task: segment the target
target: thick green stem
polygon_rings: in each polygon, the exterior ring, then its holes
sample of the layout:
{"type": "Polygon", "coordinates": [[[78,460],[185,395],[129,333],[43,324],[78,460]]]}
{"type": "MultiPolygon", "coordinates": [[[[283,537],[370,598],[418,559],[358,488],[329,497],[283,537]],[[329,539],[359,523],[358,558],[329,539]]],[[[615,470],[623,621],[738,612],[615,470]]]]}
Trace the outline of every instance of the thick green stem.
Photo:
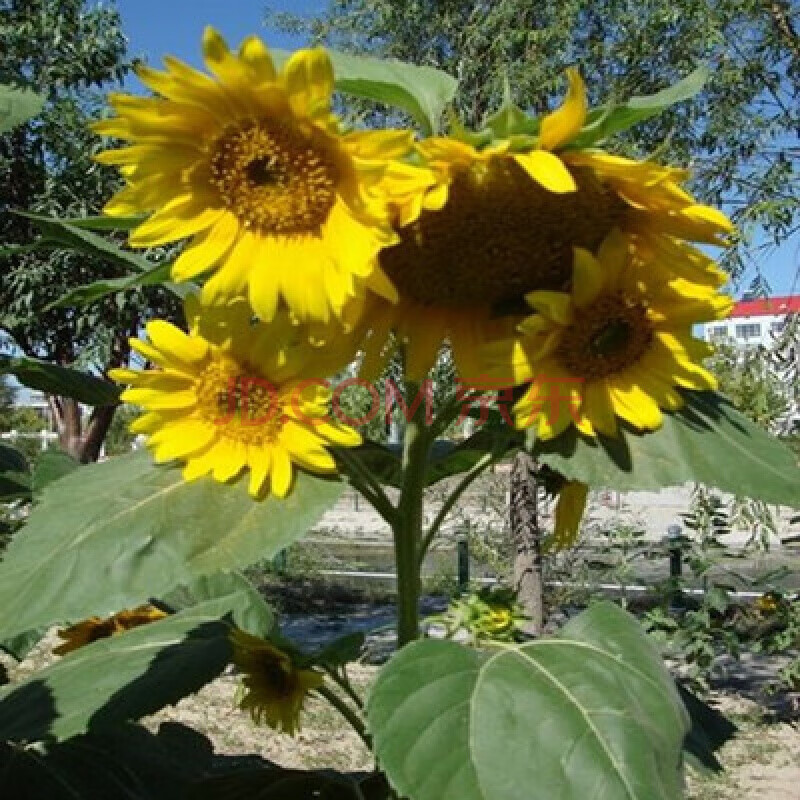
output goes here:
{"type": "MultiPolygon", "coordinates": [[[[425,421],[425,402],[420,402],[405,429],[402,463],[403,475],[403,484],[398,508],[399,516],[393,527],[397,581],[397,610],[398,648],[416,639],[419,634],[420,567],[418,556],[422,538],[425,472],[430,443],[425,421]]],[[[407,408],[416,400],[419,388],[416,384],[407,383],[407,408]]]]}
{"type": "Polygon", "coordinates": [[[372,750],[372,743],[371,738],[367,732],[365,723],[359,715],[355,712],[333,691],[325,686],[316,689],[317,693],[326,699],[344,718],[347,721],[362,740],[368,749],[372,750]]]}

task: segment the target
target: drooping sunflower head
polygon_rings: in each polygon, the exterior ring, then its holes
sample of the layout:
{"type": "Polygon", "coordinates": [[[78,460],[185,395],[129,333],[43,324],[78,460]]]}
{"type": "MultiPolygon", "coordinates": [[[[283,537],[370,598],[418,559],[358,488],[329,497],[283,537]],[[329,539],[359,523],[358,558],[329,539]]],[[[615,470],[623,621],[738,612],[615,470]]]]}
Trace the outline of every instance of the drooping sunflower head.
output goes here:
{"type": "Polygon", "coordinates": [[[173,278],[183,281],[214,270],[203,291],[207,301],[221,302],[245,292],[262,320],[272,319],[281,300],[300,318],[326,321],[332,313],[339,316],[347,301],[369,286],[393,299],[392,288],[380,274],[374,256],[396,237],[386,220],[384,201],[375,188],[389,160],[408,151],[412,134],[400,130],[341,134],[330,107],[334,83],[331,61],[323,49],[297,51],[278,73],[266,46],[256,37],[247,38],[235,55],[216,31],[207,27],[202,45],[209,76],[173,58],[165,58],[165,72],[142,67],[137,72],[156,97],[110,96],[117,116],[94,124],[95,131],[131,142],[131,146],[99,154],[99,162],[119,165],[128,185],[104,208],[111,216],[155,212],[131,234],[131,245],[149,247],[188,238],[192,239],[173,266],[173,278]]]}
{"type": "MultiPolygon", "coordinates": [[[[564,105],[542,119],[538,135],[496,139],[482,148],[455,138],[430,138],[416,145],[424,166],[391,168],[395,224],[400,241],[380,251],[380,265],[399,291],[399,301],[394,307],[370,300],[405,345],[415,371],[424,373],[432,364],[441,341],[449,338],[463,373],[481,371],[474,355],[482,340],[503,335],[497,321],[525,312],[524,296],[533,290],[570,291],[574,248],[594,252],[615,228],[631,234],[631,244],[648,260],[657,252],[660,263],[688,279],[718,288],[725,277],[702,252],[680,240],[721,243],[720,235],[732,229],[726,217],[715,210],[698,204],[678,184],[688,176],[685,171],[569,147],[587,120],[586,88],[575,69],[568,72],[570,86],[564,105]],[[491,319],[495,330],[486,330],[491,319]]],[[[376,341],[386,338],[382,330],[376,341]]]]}
{"type": "Polygon", "coordinates": [[[248,304],[242,300],[223,307],[206,308],[192,298],[187,303],[188,333],[161,319],[147,324],[148,342],[133,339],[130,346],[154,366],[146,370],[121,369],[112,371],[112,378],[129,386],[120,397],[126,402],[142,407],[146,413],[131,424],[131,431],[145,435],[157,462],[184,460],[184,477],[189,481],[210,473],[219,482],[231,481],[247,467],[250,473],[249,490],[258,499],[270,493],[283,498],[290,490],[296,466],[321,474],[336,470],[330,446],[354,446],[360,443],[360,435],[329,416],[330,391],[326,377],[345,366],[352,357],[346,339],[312,344],[305,326],[294,323],[285,313],[265,324],[254,318],[248,304]]]}
{"type": "Polygon", "coordinates": [[[231,635],[233,650],[233,662],[243,674],[241,699],[239,705],[242,710],[248,711],[257,724],[265,724],[279,731],[294,735],[300,726],[300,716],[306,696],[313,690],[323,686],[324,676],[315,670],[298,668],[294,665],[290,656],[267,641],[235,629],[231,635]]]}
{"type": "Polygon", "coordinates": [[[662,425],[662,410],[678,410],[684,403],[680,388],[703,390],[715,388],[715,379],[700,363],[709,353],[708,346],[692,337],[692,325],[727,315],[732,305],[731,299],[707,286],[671,277],[668,269],[657,263],[642,264],[635,256],[630,237],[613,231],[600,247],[596,258],[586,250],[576,249],[571,293],[540,291],[529,293],[527,300],[537,312],[520,326],[522,336],[510,345],[491,346],[493,357],[503,354],[508,384],[531,384],[514,409],[517,425],[522,428],[536,426],[539,437],[547,439],[559,434],[574,423],[582,433],[616,435],[618,417],[639,430],[652,430],[662,425]]]}
{"type": "Polygon", "coordinates": [[[106,638],[142,625],[157,621],[168,616],[165,612],[151,605],[145,605],[129,610],[125,610],[109,617],[105,618],[94,616],[86,619],[67,628],[58,631],[59,638],[65,641],[52,651],[58,655],[65,655],[70,652],[100,639],[106,638]]]}

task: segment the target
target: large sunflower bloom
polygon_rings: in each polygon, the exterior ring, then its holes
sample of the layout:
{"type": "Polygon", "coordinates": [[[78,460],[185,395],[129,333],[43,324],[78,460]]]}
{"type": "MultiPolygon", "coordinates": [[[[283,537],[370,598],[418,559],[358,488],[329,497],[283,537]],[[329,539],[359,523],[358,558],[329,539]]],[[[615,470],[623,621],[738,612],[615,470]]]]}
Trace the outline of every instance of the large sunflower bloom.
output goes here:
{"type": "Polygon", "coordinates": [[[123,611],[106,618],[102,618],[95,616],[88,618],[65,629],[59,629],[58,634],[59,638],[65,641],[52,651],[58,655],[65,655],[70,652],[91,643],[164,618],[168,615],[163,611],[151,605],[146,605],[123,611]]]}
{"type": "Polygon", "coordinates": [[[243,695],[239,704],[241,709],[249,711],[256,724],[265,723],[274,729],[292,735],[300,728],[299,719],[305,699],[309,692],[322,686],[325,677],[317,671],[295,667],[288,655],[267,641],[235,629],[231,635],[234,663],[244,674],[242,681],[243,695]]]}
{"type": "Polygon", "coordinates": [[[368,286],[393,300],[393,289],[374,263],[378,250],[397,239],[387,222],[384,204],[373,190],[388,160],[404,154],[412,144],[409,131],[354,132],[343,136],[330,108],[334,82],[330,59],[323,49],[301,50],[291,56],[279,74],[264,43],[250,36],[234,55],[216,30],[207,27],[202,45],[210,77],[171,57],[165,58],[166,72],[140,67],[137,75],[158,96],[145,98],[119,94],[109,97],[117,116],[94,124],[95,131],[132,142],[132,146],[106,151],[96,157],[102,163],[119,165],[128,184],[103,209],[110,216],[155,212],[130,235],[131,246],[150,247],[191,237],[191,241],[173,265],[173,279],[184,282],[212,269],[217,270],[203,288],[206,302],[225,300],[246,292],[258,316],[267,321],[273,318],[281,298],[299,318],[327,321],[331,312],[339,316],[347,300],[368,286]]]}
{"type": "Polygon", "coordinates": [[[617,417],[639,430],[654,430],[662,425],[662,410],[677,411],[685,402],[678,388],[704,390],[716,388],[716,380],[699,362],[710,353],[711,347],[692,337],[692,325],[727,315],[732,305],[731,298],[684,279],[648,280],[662,273],[658,266],[638,263],[633,257],[629,238],[614,231],[600,247],[596,258],[586,250],[575,249],[572,294],[540,290],[527,295],[528,302],[538,313],[520,325],[522,335],[509,350],[502,345],[489,345],[487,349],[511,354],[503,368],[508,385],[531,384],[514,408],[516,425],[521,428],[536,426],[538,436],[544,440],[558,435],[574,423],[583,434],[617,434],[617,417]]]}
{"type": "Polygon", "coordinates": [[[121,400],[141,407],[147,412],[131,424],[131,431],[144,434],[157,462],[184,460],[183,476],[190,481],[210,473],[218,481],[227,482],[249,467],[251,496],[261,498],[268,492],[284,498],[291,488],[295,465],[317,473],[332,473],[336,466],[328,447],[359,445],[360,434],[329,417],[328,405],[331,393],[324,379],[346,365],[353,354],[330,342],[316,347],[310,343],[305,328],[292,323],[284,313],[268,324],[253,322],[248,304],[244,300],[216,309],[200,308],[193,299],[187,302],[188,334],[166,321],[156,320],[147,324],[148,342],[133,339],[130,346],[156,367],[148,370],[117,369],[111,372],[113,379],[131,386],[122,393],[121,400]]]}
{"type": "Polygon", "coordinates": [[[396,287],[401,298],[393,308],[373,298],[367,300],[377,332],[369,346],[374,350],[386,342],[385,328],[391,328],[405,346],[412,377],[418,379],[432,366],[442,340],[449,339],[462,375],[479,373],[482,365],[476,355],[481,341],[502,334],[503,317],[524,312],[523,296],[533,290],[569,290],[574,247],[593,252],[615,227],[631,234],[635,256],[694,282],[718,288],[726,278],[710,259],[686,241],[722,244],[721,235],[732,230],[729,220],[717,210],[697,203],[678,184],[689,176],[685,171],[593,151],[567,150],[586,120],[587,106],[584,86],[577,71],[569,70],[570,89],[563,106],[543,118],[537,141],[522,149],[519,140],[497,140],[483,150],[452,138],[431,138],[416,145],[425,167],[393,167],[388,192],[395,198],[395,223],[401,242],[380,252],[380,264],[396,287]]]}

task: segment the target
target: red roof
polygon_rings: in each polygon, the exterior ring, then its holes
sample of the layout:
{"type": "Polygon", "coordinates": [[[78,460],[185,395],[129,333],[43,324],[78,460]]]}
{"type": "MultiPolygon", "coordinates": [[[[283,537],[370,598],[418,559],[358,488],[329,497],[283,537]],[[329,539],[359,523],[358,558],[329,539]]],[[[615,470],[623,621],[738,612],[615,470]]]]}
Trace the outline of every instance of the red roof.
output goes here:
{"type": "Polygon", "coordinates": [[[795,312],[800,312],[800,295],[756,299],[752,300],[744,300],[736,302],[730,316],[737,317],[780,315],[795,312]]]}

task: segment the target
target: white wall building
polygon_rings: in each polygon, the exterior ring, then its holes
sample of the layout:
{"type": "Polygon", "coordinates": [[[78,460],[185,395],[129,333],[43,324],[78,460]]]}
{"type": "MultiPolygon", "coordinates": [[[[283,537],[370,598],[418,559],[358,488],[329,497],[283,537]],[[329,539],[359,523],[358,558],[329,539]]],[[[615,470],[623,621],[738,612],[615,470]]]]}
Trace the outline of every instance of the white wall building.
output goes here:
{"type": "Polygon", "coordinates": [[[726,342],[741,347],[769,346],[783,327],[787,315],[794,312],[800,313],[800,295],[738,301],[735,305],[729,318],[712,322],[703,327],[703,338],[707,341],[714,343],[726,342]]]}

